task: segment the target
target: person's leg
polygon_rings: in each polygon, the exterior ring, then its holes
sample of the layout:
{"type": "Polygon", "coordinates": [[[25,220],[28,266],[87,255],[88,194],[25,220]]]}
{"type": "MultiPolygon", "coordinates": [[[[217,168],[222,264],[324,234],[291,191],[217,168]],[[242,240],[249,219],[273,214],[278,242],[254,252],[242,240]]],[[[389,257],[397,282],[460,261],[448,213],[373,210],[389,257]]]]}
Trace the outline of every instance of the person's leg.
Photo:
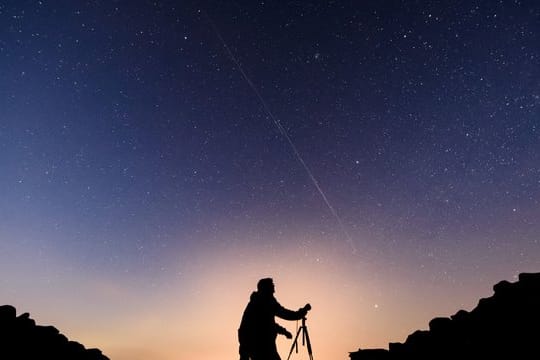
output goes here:
{"type": "Polygon", "coordinates": [[[265,342],[260,342],[256,348],[251,355],[251,360],[281,360],[277,350],[277,345],[276,347],[275,341],[263,341],[265,342]]]}
{"type": "Polygon", "coordinates": [[[270,351],[270,359],[273,360],[281,360],[281,359],[277,350],[277,345],[276,347],[275,341],[272,345],[272,349],[270,351]]]}
{"type": "Polygon", "coordinates": [[[250,353],[245,345],[240,344],[239,349],[240,360],[250,360],[250,357],[252,360],[254,359],[253,356],[250,356],[250,353]]]}
{"type": "Polygon", "coordinates": [[[240,330],[238,330],[239,350],[240,359],[238,360],[249,360],[250,358],[250,347],[248,344],[252,342],[251,338],[245,335],[245,331],[243,334],[240,330]]]}

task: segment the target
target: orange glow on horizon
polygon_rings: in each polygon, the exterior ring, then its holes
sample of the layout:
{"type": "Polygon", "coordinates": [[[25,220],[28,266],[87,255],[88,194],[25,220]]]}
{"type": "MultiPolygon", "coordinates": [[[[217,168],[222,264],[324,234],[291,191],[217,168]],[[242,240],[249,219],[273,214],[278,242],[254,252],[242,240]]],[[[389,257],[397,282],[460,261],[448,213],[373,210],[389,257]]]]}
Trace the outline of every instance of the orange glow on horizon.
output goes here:
{"type": "MultiPolygon", "coordinates": [[[[406,336],[418,328],[426,328],[430,319],[436,316],[450,315],[462,308],[471,308],[479,297],[471,292],[450,296],[430,283],[412,282],[406,270],[395,276],[388,276],[383,269],[375,267],[376,259],[368,264],[337,248],[313,243],[309,248],[309,253],[296,246],[284,246],[278,249],[243,246],[213,251],[195,251],[190,257],[193,269],[182,268],[183,264],[172,262],[171,267],[177,266],[180,270],[170,271],[176,275],[159,279],[135,281],[122,275],[103,277],[89,277],[83,273],[73,272],[56,285],[55,292],[64,296],[58,297],[42,297],[38,308],[31,301],[17,306],[19,311],[29,311],[38,324],[54,325],[71,340],[79,341],[88,347],[97,347],[113,360],[168,360],[191,359],[214,360],[237,357],[238,344],[236,334],[242,313],[258,280],[263,277],[273,277],[276,285],[276,298],[286,308],[297,309],[309,301],[314,309],[308,314],[308,326],[315,359],[348,359],[348,353],[359,348],[387,347],[389,341],[404,341],[406,336]],[[420,295],[427,291],[430,297],[420,295]]],[[[292,341],[279,336],[277,344],[282,360],[287,357],[292,341]]],[[[296,322],[275,319],[295,335],[296,322]]],[[[300,346],[300,352],[291,358],[300,360],[307,358],[307,350],[300,346]]],[[[489,289],[475,289],[480,294],[489,295],[489,289]]],[[[36,298],[36,294],[29,293],[27,299],[36,298]]]]}

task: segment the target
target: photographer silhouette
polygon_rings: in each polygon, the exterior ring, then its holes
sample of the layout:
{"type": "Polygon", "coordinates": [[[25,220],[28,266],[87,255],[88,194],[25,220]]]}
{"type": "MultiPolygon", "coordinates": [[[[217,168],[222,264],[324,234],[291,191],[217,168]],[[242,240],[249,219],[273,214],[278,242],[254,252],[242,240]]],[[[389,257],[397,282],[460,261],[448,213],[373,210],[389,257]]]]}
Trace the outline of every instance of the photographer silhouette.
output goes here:
{"type": "Polygon", "coordinates": [[[284,335],[291,340],[292,334],[284,328],[275,322],[275,315],[286,320],[297,320],[304,319],[311,306],[308,304],[296,311],[287,309],[280,305],[274,296],[275,288],[272,278],[265,278],[260,280],[257,285],[257,290],[251,294],[250,300],[244,311],[238,332],[240,360],[281,360],[276,347],[275,341],[278,334],[284,335]]]}

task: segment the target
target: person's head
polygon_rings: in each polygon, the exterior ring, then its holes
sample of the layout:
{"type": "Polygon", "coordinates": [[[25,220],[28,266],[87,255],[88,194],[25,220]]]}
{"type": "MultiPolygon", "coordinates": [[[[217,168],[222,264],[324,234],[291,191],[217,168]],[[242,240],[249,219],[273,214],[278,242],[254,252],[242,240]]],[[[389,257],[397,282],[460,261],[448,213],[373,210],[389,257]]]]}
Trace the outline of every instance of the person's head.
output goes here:
{"type": "Polygon", "coordinates": [[[274,284],[272,278],[264,278],[260,280],[259,280],[257,284],[257,290],[259,293],[266,294],[273,294],[275,290],[274,284]]]}

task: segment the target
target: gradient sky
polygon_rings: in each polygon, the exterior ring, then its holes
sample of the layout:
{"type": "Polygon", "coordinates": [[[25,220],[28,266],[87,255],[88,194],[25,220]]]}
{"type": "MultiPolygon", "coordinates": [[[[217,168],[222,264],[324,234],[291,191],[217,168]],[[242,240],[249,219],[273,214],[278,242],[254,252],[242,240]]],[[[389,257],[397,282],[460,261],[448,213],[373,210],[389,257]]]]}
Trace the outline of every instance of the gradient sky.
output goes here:
{"type": "MultiPolygon", "coordinates": [[[[277,298],[284,306],[295,309],[311,302],[308,325],[316,359],[348,359],[348,352],[402,341],[416,329],[426,329],[431,318],[474,308],[479,298],[492,296],[492,285],[503,279],[514,281],[517,273],[540,271],[540,4],[536,1],[29,1],[0,1],[0,301],[30,314],[40,325],[54,325],[71,339],[101,350],[113,360],[237,359],[236,332],[243,310],[260,277],[274,277],[277,298]]],[[[278,346],[285,360],[291,342],[280,337],[278,346]]],[[[294,333],[295,322],[279,321],[294,333]]],[[[306,359],[305,348],[295,359],[306,359]]]]}

